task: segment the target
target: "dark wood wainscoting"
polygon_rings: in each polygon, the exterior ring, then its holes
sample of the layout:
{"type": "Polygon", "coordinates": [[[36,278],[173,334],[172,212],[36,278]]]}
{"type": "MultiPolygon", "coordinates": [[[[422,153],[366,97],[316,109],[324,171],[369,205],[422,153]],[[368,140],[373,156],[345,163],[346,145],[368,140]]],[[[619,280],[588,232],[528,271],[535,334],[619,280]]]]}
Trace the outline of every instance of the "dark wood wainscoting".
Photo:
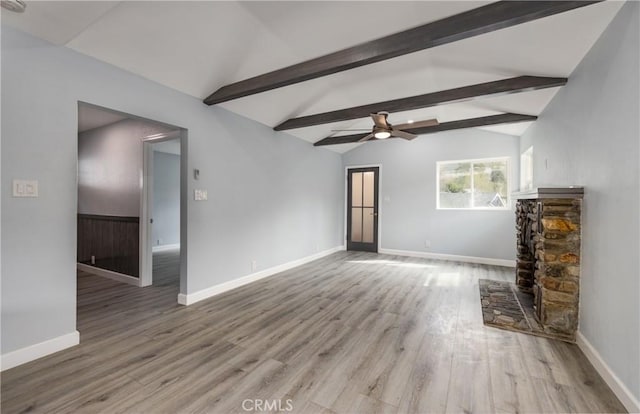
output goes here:
{"type": "Polygon", "coordinates": [[[128,217],[78,214],[77,236],[78,240],[77,258],[78,262],[113,271],[135,277],[139,277],[139,217],[128,217]],[[94,256],[94,261],[92,264],[92,256],[94,256]]]}

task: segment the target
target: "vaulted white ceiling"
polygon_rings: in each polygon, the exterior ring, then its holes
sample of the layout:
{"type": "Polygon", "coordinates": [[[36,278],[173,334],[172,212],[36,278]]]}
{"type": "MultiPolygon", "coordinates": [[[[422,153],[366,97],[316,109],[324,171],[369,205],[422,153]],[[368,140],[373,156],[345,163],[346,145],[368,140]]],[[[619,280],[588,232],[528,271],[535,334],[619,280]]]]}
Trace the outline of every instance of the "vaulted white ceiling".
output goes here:
{"type": "MultiPolygon", "coordinates": [[[[487,1],[355,2],[298,2],[276,1],[241,2],[190,2],[168,1],[134,2],[45,2],[29,1],[25,14],[2,13],[2,22],[58,44],[66,46],[198,98],[203,99],[223,85],[283,67],[484,5],[487,1]]],[[[608,1],[546,18],[389,60],[220,104],[225,108],[272,127],[289,118],[522,75],[568,77],[621,7],[622,2],[608,1]]],[[[539,115],[559,89],[555,88],[392,114],[388,117],[393,124],[436,117],[441,122],[507,112],[539,115]]],[[[310,142],[315,142],[331,134],[333,129],[366,128],[372,126],[369,118],[291,130],[292,134],[310,142]]],[[[529,124],[522,123],[484,128],[520,136],[529,124]]],[[[329,147],[341,153],[360,144],[348,144],[329,147]]]]}

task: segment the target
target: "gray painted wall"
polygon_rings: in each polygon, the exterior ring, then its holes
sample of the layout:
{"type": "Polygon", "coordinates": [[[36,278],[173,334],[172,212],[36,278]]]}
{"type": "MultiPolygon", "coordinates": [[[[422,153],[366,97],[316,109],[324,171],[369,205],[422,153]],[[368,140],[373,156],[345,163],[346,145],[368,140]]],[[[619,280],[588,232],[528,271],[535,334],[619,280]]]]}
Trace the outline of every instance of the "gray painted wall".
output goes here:
{"type": "Polygon", "coordinates": [[[582,268],[580,330],[621,380],[640,400],[640,337],[639,196],[640,175],[639,166],[640,62],[639,2],[627,2],[607,29],[540,117],[522,139],[522,151],[534,144],[534,185],[585,185],[583,217],[582,268]]]}
{"type": "Polygon", "coordinates": [[[381,206],[380,211],[381,248],[511,260],[515,259],[515,245],[514,214],[512,210],[491,211],[455,210],[436,210],[436,162],[441,161],[498,157],[510,157],[510,169],[511,187],[514,191],[518,186],[519,142],[517,137],[476,129],[426,135],[410,142],[395,139],[368,143],[343,154],[343,165],[348,166],[371,164],[382,164],[380,179],[381,206]],[[431,240],[431,249],[425,247],[425,240],[431,240]]]}
{"type": "Polygon", "coordinates": [[[217,107],[208,107],[199,100],[65,48],[52,45],[2,25],[2,224],[2,354],[72,332],[76,329],[76,298],[77,118],[78,101],[87,102],[188,129],[188,170],[201,169],[200,181],[189,178],[188,192],[191,196],[195,187],[208,190],[209,202],[188,201],[187,258],[188,280],[181,293],[192,293],[251,273],[251,260],[256,260],[258,270],[295,260],[342,244],[343,173],[340,156],[217,107]],[[13,178],[31,178],[40,180],[40,197],[36,199],[12,198],[9,191],[13,178]]]}
{"type": "Polygon", "coordinates": [[[157,151],[153,151],[153,212],[152,241],[153,245],[171,245],[180,243],[180,156],[178,155],[157,151]]]}
{"type": "Polygon", "coordinates": [[[142,139],[149,134],[163,132],[167,130],[142,121],[129,119],[91,130],[78,134],[78,214],[88,214],[139,217],[140,211],[141,183],[143,155],[142,139]]]}

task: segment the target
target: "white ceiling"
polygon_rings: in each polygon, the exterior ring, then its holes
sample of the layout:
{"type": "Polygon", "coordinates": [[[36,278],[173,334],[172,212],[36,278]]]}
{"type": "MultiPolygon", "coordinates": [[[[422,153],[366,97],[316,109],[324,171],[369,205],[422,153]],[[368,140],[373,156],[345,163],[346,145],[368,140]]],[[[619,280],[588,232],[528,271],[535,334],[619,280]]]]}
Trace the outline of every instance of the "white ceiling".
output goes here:
{"type": "Polygon", "coordinates": [[[78,108],[78,132],[83,132],[118,122],[127,118],[125,115],[110,111],[101,109],[90,105],[85,105],[81,104],[78,108]]]}
{"type": "MultiPolygon", "coordinates": [[[[128,119],[136,123],[127,127],[136,129],[136,131],[142,134],[141,139],[147,138],[164,139],[178,135],[180,131],[176,128],[150,120],[142,119],[138,117],[85,103],[78,104],[78,131],[79,133],[106,126],[128,119]]],[[[174,154],[180,154],[180,143],[177,138],[164,141],[152,143],[154,150],[174,154]]]]}
{"type": "MultiPolygon", "coordinates": [[[[63,45],[201,99],[224,85],[432,21],[489,3],[484,1],[367,2],[363,1],[317,2],[260,1],[256,2],[180,2],[172,1],[128,2],[29,2],[25,14],[2,13],[2,21],[55,43],[63,45]]],[[[220,104],[225,108],[272,127],[289,118],[521,75],[569,76],[621,7],[622,2],[608,1],[554,16],[340,73],[220,104]]],[[[559,89],[555,88],[407,112],[391,114],[390,121],[394,123],[437,117],[440,122],[506,112],[538,115],[559,89]]],[[[310,143],[331,135],[333,129],[371,127],[370,119],[357,120],[288,131],[310,143]]],[[[519,136],[526,130],[528,123],[486,127],[486,129],[519,136]]],[[[329,147],[341,153],[359,144],[349,144],[329,147]]]]}

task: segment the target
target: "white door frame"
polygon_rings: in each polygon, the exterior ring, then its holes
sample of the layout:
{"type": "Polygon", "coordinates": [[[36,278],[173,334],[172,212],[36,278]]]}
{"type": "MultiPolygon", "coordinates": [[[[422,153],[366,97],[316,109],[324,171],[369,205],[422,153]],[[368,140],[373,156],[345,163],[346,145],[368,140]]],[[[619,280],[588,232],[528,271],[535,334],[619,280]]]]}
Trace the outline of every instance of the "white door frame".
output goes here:
{"type": "MultiPolygon", "coordinates": [[[[139,283],[140,287],[150,286],[153,282],[152,261],[152,225],[151,220],[153,216],[153,151],[152,144],[177,139],[181,140],[180,167],[180,197],[183,198],[183,172],[182,163],[186,162],[186,157],[183,156],[183,146],[184,136],[183,131],[175,131],[156,137],[143,139],[143,164],[141,190],[139,241],[140,272],[139,283]]],[[[182,227],[187,225],[183,220],[183,207],[181,202],[180,216],[181,238],[181,263],[183,259],[182,243],[182,227]]],[[[180,279],[183,280],[182,267],[182,262],[180,267],[181,271],[180,279]]]]}
{"type": "Polygon", "coordinates": [[[347,224],[348,182],[348,170],[350,169],[378,167],[378,217],[377,215],[378,223],[378,244],[377,248],[379,254],[382,246],[382,219],[383,215],[382,212],[383,208],[381,194],[382,194],[381,187],[382,168],[382,164],[361,164],[359,165],[349,165],[345,166],[345,183],[344,196],[345,194],[344,203],[344,216],[343,223],[344,235],[343,239],[345,248],[347,247],[347,230],[348,222],[347,224]]]}

